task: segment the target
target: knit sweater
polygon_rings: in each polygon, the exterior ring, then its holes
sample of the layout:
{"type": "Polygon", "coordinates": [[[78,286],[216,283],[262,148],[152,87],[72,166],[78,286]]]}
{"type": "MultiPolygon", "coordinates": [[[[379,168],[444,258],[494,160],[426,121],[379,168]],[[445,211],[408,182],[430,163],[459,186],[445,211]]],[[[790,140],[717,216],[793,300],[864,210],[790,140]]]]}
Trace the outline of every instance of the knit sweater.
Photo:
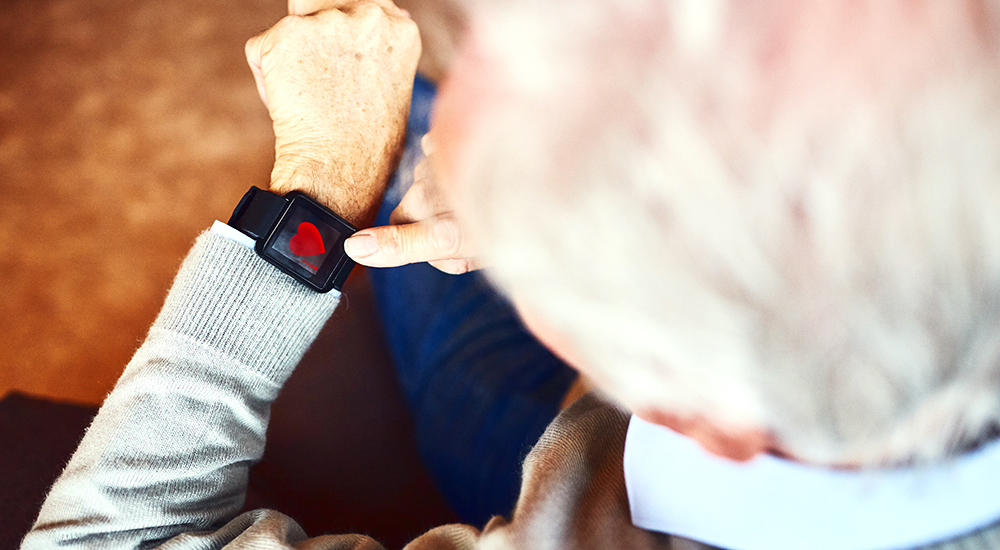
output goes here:
{"type": "MultiPolygon", "coordinates": [[[[202,234],[183,264],[157,320],[93,422],[72,459],[49,493],[34,527],[22,543],[25,550],[57,547],[102,548],[237,549],[298,548],[318,550],[383,548],[375,540],[359,535],[328,535],[309,539],[295,520],[272,510],[258,510],[241,514],[249,467],[262,456],[270,406],[280,389],[337,304],[339,294],[316,294],[260,260],[251,250],[212,233],[202,234]]],[[[621,462],[629,414],[589,395],[562,413],[551,425],[525,461],[521,495],[510,521],[496,516],[481,530],[465,525],[439,526],[408,544],[408,550],[446,550],[534,548],[611,549],[706,548],[698,543],[638,529],[631,524],[621,462]]],[[[928,548],[943,550],[1000,548],[999,524],[928,548]]]]}

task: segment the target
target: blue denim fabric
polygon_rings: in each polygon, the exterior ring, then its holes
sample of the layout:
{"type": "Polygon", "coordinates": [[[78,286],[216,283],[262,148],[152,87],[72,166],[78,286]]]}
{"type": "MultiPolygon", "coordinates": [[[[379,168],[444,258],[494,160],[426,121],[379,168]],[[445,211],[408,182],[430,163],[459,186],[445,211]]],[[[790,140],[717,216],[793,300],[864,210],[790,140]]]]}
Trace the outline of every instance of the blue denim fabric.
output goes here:
{"type": "MultiPolygon", "coordinates": [[[[399,378],[414,417],[418,447],[426,466],[447,500],[464,521],[483,526],[493,514],[510,515],[519,493],[522,460],[558,412],[559,403],[577,374],[553,355],[525,330],[515,312],[478,272],[456,276],[443,273],[425,263],[394,268],[369,270],[375,295],[399,378]]],[[[415,83],[403,163],[392,183],[378,215],[377,225],[383,225],[412,180],[412,167],[420,157],[419,139],[429,129],[429,116],[435,93],[433,85],[418,77],[415,83]]]]}

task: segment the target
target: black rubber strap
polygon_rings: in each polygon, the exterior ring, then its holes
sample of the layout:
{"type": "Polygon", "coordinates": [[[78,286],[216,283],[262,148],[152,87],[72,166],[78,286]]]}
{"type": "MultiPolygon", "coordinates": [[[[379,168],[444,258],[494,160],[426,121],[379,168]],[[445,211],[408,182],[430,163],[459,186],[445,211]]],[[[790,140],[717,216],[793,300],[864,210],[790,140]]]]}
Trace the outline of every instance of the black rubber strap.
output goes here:
{"type": "Polygon", "coordinates": [[[267,235],[273,228],[288,204],[288,199],[276,194],[252,186],[245,194],[233,212],[228,224],[247,235],[255,239],[259,239],[267,235]]]}

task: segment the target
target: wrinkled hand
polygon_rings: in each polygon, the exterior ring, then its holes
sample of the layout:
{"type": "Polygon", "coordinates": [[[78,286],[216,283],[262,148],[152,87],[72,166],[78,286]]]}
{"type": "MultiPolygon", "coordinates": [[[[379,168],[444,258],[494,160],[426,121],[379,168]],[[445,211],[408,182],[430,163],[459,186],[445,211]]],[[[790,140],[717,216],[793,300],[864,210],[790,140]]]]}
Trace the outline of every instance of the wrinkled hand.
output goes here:
{"type": "Polygon", "coordinates": [[[464,237],[448,201],[435,183],[431,169],[432,145],[428,135],[422,143],[426,156],[415,169],[414,182],[390,217],[390,225],[372,228],[360,231],[345,241],[345,250],[350,257],[360,264],[372,267],[391,267],[426,261],[441,271],[452,274],[459,274],[480,268],[471,247],[464,237]]]}
{"type": "Polygon", "coordinates": [[[389,0],[289,0],[290,15],[246,43],[246,54],[260,93],[273,121],[275,137],[275,163],[271,177],[271,189],[280,194],[299,189],[325,204],[357,227],[371,223],[384,189],[398,161],[404,139],[413,80],[420,55],[419,32],[410,17],[389,0]]]}

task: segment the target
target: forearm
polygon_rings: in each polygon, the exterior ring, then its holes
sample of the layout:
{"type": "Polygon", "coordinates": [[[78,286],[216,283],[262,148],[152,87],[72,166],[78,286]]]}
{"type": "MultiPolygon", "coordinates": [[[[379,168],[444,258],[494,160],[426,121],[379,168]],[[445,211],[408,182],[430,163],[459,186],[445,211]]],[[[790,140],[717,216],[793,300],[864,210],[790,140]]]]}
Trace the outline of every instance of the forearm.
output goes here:
{"type": "Polygon", "coordinates": [[[73,458],[47,498],[34,529],[25,540],[24,548],[46,548],[62,544],[109,547],[136,547],[144,542],[166,539],[182,532],[206,529],[232,517],[242,507],[249,465],[261,457],[271,402],[336,305],[338,293],[316,294],[257,258],[251,250],[209,232],[200,238],[181,268],[159,317],[91,426],[73,458]]]}

